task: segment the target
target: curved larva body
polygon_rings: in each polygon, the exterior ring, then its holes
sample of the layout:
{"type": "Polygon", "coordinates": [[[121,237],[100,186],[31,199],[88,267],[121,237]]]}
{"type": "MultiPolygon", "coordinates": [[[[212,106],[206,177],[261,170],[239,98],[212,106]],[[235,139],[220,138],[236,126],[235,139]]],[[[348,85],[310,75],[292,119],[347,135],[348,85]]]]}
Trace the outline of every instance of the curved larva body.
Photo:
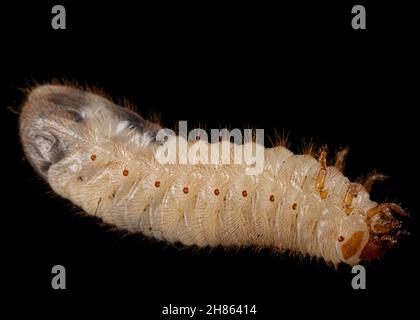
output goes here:
{"type": "Polygon", "coordinates": [[[152,139],[157,127],[138,117],[138,128],[130,127],[126,109],[121,109],[124,114],[123,120],[119,108],[102,97],[67,87],[42,86],[31,93],[21,115],[21,133],[25,151],[34,166],[47,180],[55,192],[84,209],[87,213],[101,218],[106,222],[132,232],[140,232],[148,236],[172,243],[178,241],[186,245],[209,246],[262,246],[294,251],[322,258],[335,264],[342,262],[352,265],[358,263],[362,251],[368,242],[370,233],[367,215],[377,204],[369,199],[369,194],[361,187],[352,202],[351,215],[346,209],[343,202],[352,184],[334,167],[326,167],[324,190],[328,190],[328,196],[322,196],[316,186],[322,168],[318,161],[307,155],[295,155],[284,147],[265,149],[263,174],[257,175],[245,175],[245,165],[162,165],[157,162],[155,156],[159,144],[152,139]],[[34,117],[41,118],[38,105],[41,101],[47,111],[71,103],[77,105],[78,119],[61,114],[53,114],[36,125],[51,133],[49,138],[28,128],[34,117]],[[84,103],[68,99],[76,94],[83,94],[84,103]],[[61,150],[59,156],[52,152],[53,148],[61,150]],[[49,165],[45,170],[42,166],[46,159],[49,165]]]}

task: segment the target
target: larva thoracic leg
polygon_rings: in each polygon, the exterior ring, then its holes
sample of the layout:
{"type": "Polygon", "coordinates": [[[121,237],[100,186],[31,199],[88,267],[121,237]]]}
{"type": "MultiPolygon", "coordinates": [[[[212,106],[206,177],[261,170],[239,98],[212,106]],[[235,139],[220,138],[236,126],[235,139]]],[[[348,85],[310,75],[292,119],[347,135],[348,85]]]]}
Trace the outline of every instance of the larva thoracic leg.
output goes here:
{"type": "MultiPolygon", "coordinates": [[[[308,155],[296,155],[282,146],[264,149],[264,168],[260,175],[246,175],[245,165],[227,164],[160,164],[155,157],[160,145],[156,138],[160,127],[125,108],[118,106],[98,95],[67,86],[45,85],[33,89],[26,100],[20,118],[20,134],[25,154],[35,169],[50,185],[54,191],[82,208],[86,213],[100,217],[104,221],[131,232],[137,232],[171,243],[180,242],[186,245],[207,246],[250,246],[275,248],[282,251],[293,251],[322,258],[335,264],[342,262],[353,265],[360,261],[377,258],[397,242],[401,223],[397,216],[406,214],[397,204],[378,204],[369,199],[369,193],[362,185],[350,182],[341,172],[344,154],[338,157],[337,167],[327,165],[327,153],[323,151],[318,160],[308,155]]],[[[222,149],[223,141],[210,145],[222,149]]],[[[228,144],[228,148],[234,150],[234,144],[228,144]]]]}

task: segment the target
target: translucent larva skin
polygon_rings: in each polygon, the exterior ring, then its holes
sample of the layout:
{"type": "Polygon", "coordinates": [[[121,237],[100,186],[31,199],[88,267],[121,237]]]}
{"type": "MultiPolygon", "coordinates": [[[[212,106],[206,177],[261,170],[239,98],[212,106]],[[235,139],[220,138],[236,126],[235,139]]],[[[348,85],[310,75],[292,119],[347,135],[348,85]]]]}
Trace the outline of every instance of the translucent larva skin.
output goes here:
{"type": "Polygon", "coordinates": [[[362,187],[352,203],[352,214],[346,213],[343,202],[351,182],[333,166],[326,169],[325,189],[329,191],[327,197],[322,197],[315,186],[321,168],[319,162],[309,155],[295,155],[283,146],[265,149],[263,174],[246,176],[244,165],[160,165],[154,156],[159,145],[154,139],[158,126],[145,120],[126,109],[117,106],[100,96],[69,87],[48,85],[39,87],[31,92],[21,114],[21,134],[24,150],[35,169],[45,178],[56,193],[78,205],[87,213],[101,218],[108,223],[131,232],[140,232],[145,235],[171,243],[180,242],[186,245],[209,246],[249,246],[270,247],[322,258],[335,264],[342,262],[353,265],[360,261],[361,252],[368,242],[370,230],[366,214],[378,204],[370,200],[367,192],[362,187]]]}

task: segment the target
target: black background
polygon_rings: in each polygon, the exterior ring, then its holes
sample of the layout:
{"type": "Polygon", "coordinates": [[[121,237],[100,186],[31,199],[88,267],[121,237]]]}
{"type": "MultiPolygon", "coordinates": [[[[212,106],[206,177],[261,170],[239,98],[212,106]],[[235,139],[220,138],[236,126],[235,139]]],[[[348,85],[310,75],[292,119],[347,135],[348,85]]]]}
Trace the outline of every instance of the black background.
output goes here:
{"type": "Polygon", "coordinates": [[[162,307],[170,303],[203,307],[208,304],[257,304],[257,319],[282,318],[290,311],[297,317],[338,317],[342,315],[382,317],[400,316],[414,312],[419,281],[418,265],[414,260],[418,253],[418,188],[419,178],[416,152],[418,148],[418,117],[414,115],[418,102],[418,77],[415,46],[418,36],[415,23],[416,11],[402,2],[386,3],[349,2],[338,4],[326,2],[267,5],[248,3],[170,2],[148,6],[119,1],[113,4],[61,2],[67,9],[67,30],[55,31],[50,27],[52,6],[59,3],[46,1],[42,4],[16,2],[12,5],[1,4],[1,134],[4,147],[1,154],[3,190],[2,224],[4,281],[11,285],[4,288],[7,297],[17,303],[13,312],[30,311],[57,316],[74,313],[83,317],[88,310],[93,315],[117,312],[120,318],[130,315],[140,319],[166,318],[161,316],[162,307]],[[304,140],[328,145],[332,152],[343,146],[351,146],[345,173],[353,180],[376,169],[389,175],[393,178],[374,187],[373,200],[399,202],[412,214],[409,225],[412,236],[382,260],[367,264],[367,290],[352,290],[350,267],[342,266],[337,270],[322,263],[263,252],[258,254],[246,249],[234,252],[182,249],[115,231],[82,214],[65,200],[53,195],[48,186],[37,177],[23,157],[18,137],[16,111],[24,100],[21,88],[55,79],[66,80],[99,87],[115,98],[128,98],[142,114],[160,113],[165,126],[173,127],[177,120],[188,120],[189,124],[235,128],[252,127],[265,129],[267,147],[277,132],[289,132],[293,152],[300,151],[304,140]],[[352,5],[364,3],[367,10],[367,30],[352,30],[350,22],[352,5]],[[50,287],[52,265],[63,264],[67,271],[67,291],[55,291],[50,287]]]}

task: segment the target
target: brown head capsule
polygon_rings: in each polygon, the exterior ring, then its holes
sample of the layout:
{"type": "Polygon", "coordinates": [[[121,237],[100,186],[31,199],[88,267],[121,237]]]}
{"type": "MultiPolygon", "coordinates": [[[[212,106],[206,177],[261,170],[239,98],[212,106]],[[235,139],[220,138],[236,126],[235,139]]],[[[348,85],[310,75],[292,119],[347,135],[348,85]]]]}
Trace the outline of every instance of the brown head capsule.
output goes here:
{"type": "Polygon", "coordinates": [[[384,254],[395,246],[402,235],[406,234],[408,233],[402,230],[402,222],[397,218],[409,216],[401,207],[394,203],[383,203],[369,210],[366,215],[367,219],[367,224],[370,229],[370,234],[368,242],[363,249],[360,256],[361,260],[372,260],[383,256],[384,254]]]}

